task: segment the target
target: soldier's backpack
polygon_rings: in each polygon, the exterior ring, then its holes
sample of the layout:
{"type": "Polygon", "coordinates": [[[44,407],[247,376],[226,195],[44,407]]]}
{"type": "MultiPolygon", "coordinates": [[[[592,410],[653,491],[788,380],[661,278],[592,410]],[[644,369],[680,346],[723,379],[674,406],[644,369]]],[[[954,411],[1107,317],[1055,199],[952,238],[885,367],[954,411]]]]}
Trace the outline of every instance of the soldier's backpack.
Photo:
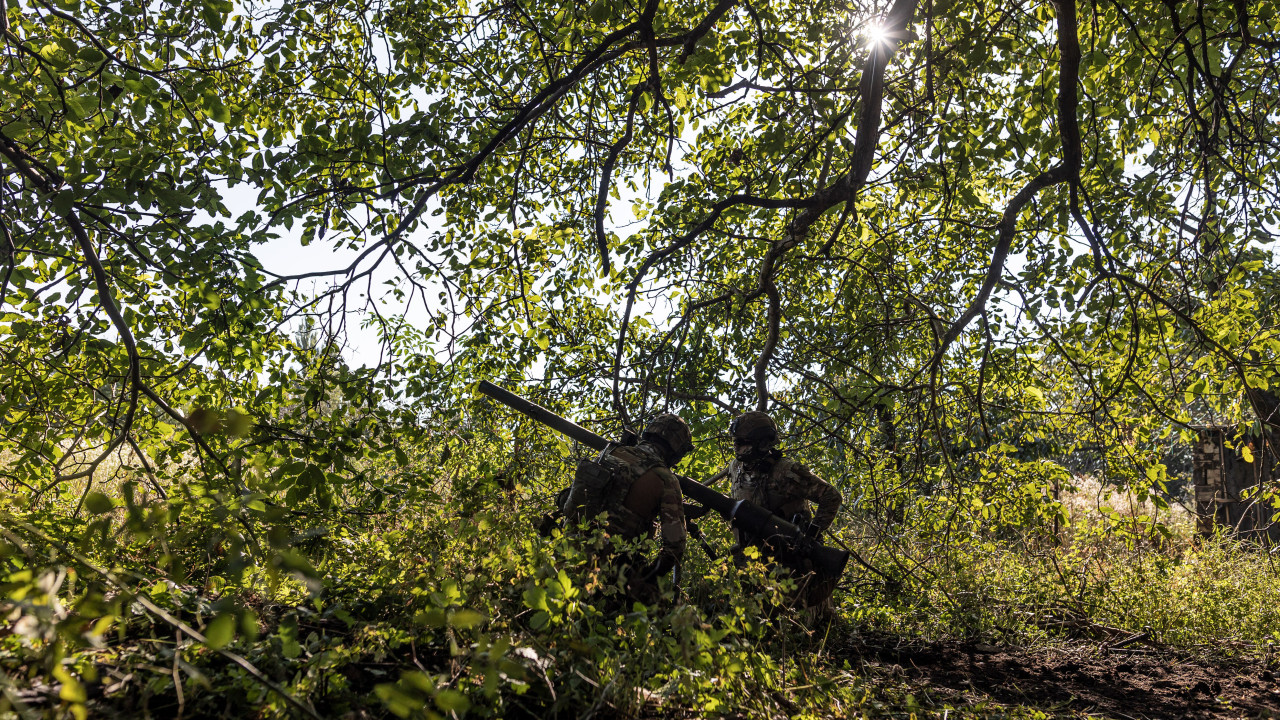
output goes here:
{"type": "Polygon", "coordinates": [[[579,461],[568,497],[561,508],[570,525],[594,519],[602,513],[608,513],[610,529],[628,534],[641,531],[643,521],[623,505],[633,483],[655,466],[661,465],[661,460],[650,453],[633,446],[609,446],[595,460],[585,458],[579,461]]]}

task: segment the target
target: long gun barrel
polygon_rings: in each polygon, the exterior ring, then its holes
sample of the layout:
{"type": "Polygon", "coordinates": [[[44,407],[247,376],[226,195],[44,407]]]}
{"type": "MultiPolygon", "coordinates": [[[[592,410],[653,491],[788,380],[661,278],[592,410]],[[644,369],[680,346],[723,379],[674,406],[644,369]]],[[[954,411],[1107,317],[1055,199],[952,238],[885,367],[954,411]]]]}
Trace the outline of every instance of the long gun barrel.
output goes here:
{"type": "MultiPolygon", "coordinates": [[[[834,581],[842,575],[850,555],[847,551],[828,547],[815,543],[805,543],[802,530],[794,524],[749,501],[730,498],[688,477],[676,475],[685,496],[714,510],[734,526],[762,540],[761,549],[784,565],[802,570],[811,569],[828,581],[834,581]]],[[[481,381],[478,388],[482,393],[594,450],[602,451],[610,444],[605,438],[537,404],[487,381],[481,381]]]]}

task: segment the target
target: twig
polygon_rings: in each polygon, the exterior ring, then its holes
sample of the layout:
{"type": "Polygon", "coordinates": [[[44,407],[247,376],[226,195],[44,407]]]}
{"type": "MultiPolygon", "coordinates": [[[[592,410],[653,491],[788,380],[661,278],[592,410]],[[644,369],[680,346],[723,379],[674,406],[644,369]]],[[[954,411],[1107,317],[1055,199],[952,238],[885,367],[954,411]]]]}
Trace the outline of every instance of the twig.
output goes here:
{"type": "MultiPolygon", "coordinates": [[[[101,577],[125,596],[165,622],[198,642],[208,646],[208,640],[204,635],[153,603],[144,595],[133,593],[109,571],[98,567],[86,557],[71,548],[49,536],[37,528],[6,513],[3,518],[10,527],[17,527],[38,538],[74,559],[83,566],[101,577]]],[[[323,720],[314,708],[295,697],[283,688],[269,679],[255,666],[243,657],[226,649],[214,649],[219,654],[244,670],[253,678],[282,697],[288,703],[315,720],[323,720]]]]}

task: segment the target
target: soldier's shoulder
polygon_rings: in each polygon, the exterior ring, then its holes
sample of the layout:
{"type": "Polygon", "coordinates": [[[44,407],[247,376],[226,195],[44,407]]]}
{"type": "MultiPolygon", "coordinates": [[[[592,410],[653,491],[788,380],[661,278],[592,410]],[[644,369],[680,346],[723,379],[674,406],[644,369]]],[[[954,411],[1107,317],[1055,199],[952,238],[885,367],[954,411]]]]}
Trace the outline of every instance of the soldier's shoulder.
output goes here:
{"type": "Polygon", "coordinates": [[[675,474],[668,468],[664,465],[658,465],[651,468],[650,471],[654,473],[666,483],[679,487],[679,481],[675,474]]]}
{"type": "Polygon", "coordinates": [[[631,465],[651,467],[655,466],[666,467],[662,459],[654,452],[645,446],[620,446],[611,451],[612,456],[631,465]]]}
{"type": "Polygon", "coordinates": [[[802,463],[790,457],[783,455],[776,462],[774,471],[783,474],[789,474],[806,471],[807,469],[802,463]]]}
{"type": "MultiPolygon", "coordinates": [[[[678,478],[672,471],[665,466],[655,466],[648,471],[657,476],[662,486],[662,507],[673,505],[680,507],[684,497],[682,488],[678,478]]],[[[681,516],[684,511],[680,510],[681,516]]]]}
{"type": "Polygon", "coordinates": [[[805,464],[797,460],[784,456],[779,460],[778,467],[778,473],[805,479],[812,478],[817,478],[817,475],[805,464]]]}

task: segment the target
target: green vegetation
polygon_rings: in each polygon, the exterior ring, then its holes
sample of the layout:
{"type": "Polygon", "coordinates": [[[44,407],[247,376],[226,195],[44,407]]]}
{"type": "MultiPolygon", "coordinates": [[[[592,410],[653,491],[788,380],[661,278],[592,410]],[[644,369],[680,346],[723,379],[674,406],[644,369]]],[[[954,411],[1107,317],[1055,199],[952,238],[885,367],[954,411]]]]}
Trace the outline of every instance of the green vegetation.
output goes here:
{"type": "MultiPolygon", "coordinates": [[[[466,468],[502,452],[493,446],[457,452],[442,468],[432,460],[370,473],[373,477],[410,476],[405,504],[388,512],[332,514],[230,501],[184,487],[184,502],[137,499],[90,507],[77,524],[69,506],[5,507],[6,594],[21,619],[1,641],[6,697],[40,712],[172,716],[299,716],[282,691],[329,718],[358,713],[449,716],[575,715],[589,708],[626,715],[685,714],[838,717],[857,712],[873,717],[1035,717],[1073,713],[1033,703],[961,704],[925,696],[919,686],[869,673],[845,648],[851,636],[880,633],[909,638],[965,638],[994,644],[1042,648],[1111,642],[1145,631],[1166,652],[1276,664],[1280,638],[1280,562],[1231,542],[1194,542],[1186,522],[1071,524],[1055,536],[1050,522],[1001,528],[969,504],[944,530],[922,524],[877,543],[852,513],[836,533],[886,576],[853,567],[831,615],[777,611],[786,589],[759,564],[742,572],[691,547],[683,605],[650,608],[623,604],[577,545],[533,533],[530,518],[547,507],[546,489],[569,471],[564,459],[539,463],[537,474],[509,488],[466,468]],[[279,558],[259,565],[236,555],[243,526],[266,527],[279,558]],[[224,650],[246,658],[279,692],[229,659],[224,650]],[[75,527],[87,528],[78,540],[58,540],[75,527]],[[204,633],[196,642],[176,622],[204,633]],[[145,597],[167,617],[139,605],[145,597]]],[[[724,552],[728,534],[716,522],[711,543],[724,552]]]]}
{"type": "MultiPolygon", "coordinates": [[[[1132,696],[1154,715],[1265,716],[1280,650],[1280,557],[1268,543],[1193,534],[1192,446],[1200,426],[1225,427],[1233,461],[1255,472],[1245,499],[1272,513],[1280,500],[1276,233],[1280,232],[1280,6],[1272,0],[988,2],[969,0],[360,1],[4,0],[0,31],[0,717],[349,717],[424,716],[1030,717],[1128,713],[1119,670],[1071,684],[1057,666],[1028,693],[980,685],[979,654],[1017,647],[1018,663],[1063,652],[1186,660],[1224,671],[1132,696]],[[845,494],[833,538],[858,552],[831,611],[783,609],[787,580],[706,557],[691,543],[681,598],[653,608],[623,604],[580,546],[531,531],[583,450],[475,395],[480,379],[505,384],[611,438],[667,409],[689,420],[697,449],[679,469],[707,479],[726,463],[728,419],[751,407],[772,412],[788,449],[845,494]],[[968,684],[918,672],[923,651],[967,673],[968,684]],[[1081,695],[1102,682],[1119,698],[1081,695]]],[[[723,555],[726,528],[709,518],[704,524],[723,555]]]]}

